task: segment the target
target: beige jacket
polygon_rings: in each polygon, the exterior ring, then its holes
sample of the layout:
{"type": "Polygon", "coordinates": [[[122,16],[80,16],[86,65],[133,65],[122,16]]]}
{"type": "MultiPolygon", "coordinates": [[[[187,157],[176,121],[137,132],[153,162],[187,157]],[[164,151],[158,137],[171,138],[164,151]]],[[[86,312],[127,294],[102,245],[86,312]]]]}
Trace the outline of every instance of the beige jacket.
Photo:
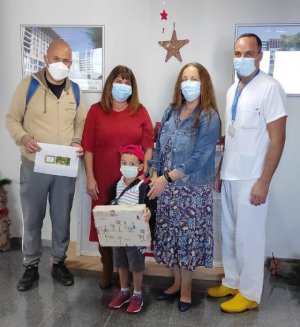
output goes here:
{"type": "Polygon", "coordinates": [[[27,154],[24,146],[29,139],[33,138],[39,142],[44,143],[64,145],[70,145],[73,141],[80,144],[86,116],[86,110],[83,101],[82,93],[80,91],[80,105],[76,110],[76,104],[70,81],[67,77],[65,88],[58,100],[47,86],[45,75],[45,68],[39,72],[31,75],[38,80],[40,84],[29,103],[25,114],[26,97],[31,77],[24,78],[18,86],[13,96],[9,110],[6,116],[6,126],[12,138],[21,149],[22,156],[34,162],[35,154],[27,154]]]}

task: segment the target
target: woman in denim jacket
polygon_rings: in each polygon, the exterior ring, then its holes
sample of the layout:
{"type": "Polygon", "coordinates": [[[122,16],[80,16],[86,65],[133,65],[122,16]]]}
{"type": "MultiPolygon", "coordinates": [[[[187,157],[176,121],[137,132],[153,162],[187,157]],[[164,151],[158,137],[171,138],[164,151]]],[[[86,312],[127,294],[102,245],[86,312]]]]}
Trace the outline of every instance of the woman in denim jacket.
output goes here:
{"type": "Polygon", "coordinates": [[[156,300],[164,300],[179,295],[178,310],[185,311],[192,307],[191,294],[192,272],[197,266],[212,267],[213,263],[213,210],[212,187],[215,169],[215,147],[220,135],[220,120],[211,79],[206,69],[198,63],[190,63],[183,67],[178,76],[174,91],[173,102],[166,110],[162,118],[161,129],[156,146],[153,159],[148,162],[153,172],[153,180],[149,194],[150,198],[158,197],[158,203],[155,234],[154,253],[157,262],[166,264],[173,271],[174,277],[173,285],[158,295],[156,300]]]}

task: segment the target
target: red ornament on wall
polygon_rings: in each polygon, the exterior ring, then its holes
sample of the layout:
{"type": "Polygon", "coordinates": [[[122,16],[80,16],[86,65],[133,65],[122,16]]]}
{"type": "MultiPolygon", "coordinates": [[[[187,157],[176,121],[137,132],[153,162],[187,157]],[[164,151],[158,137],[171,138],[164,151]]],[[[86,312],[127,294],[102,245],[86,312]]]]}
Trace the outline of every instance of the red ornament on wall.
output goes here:
{"type": "Polygon", "coordinates": [[[164,10],[162,10],[164,11],[160,13],[161,17],[161,20],[167,20],[168,13],[164,10]]]}

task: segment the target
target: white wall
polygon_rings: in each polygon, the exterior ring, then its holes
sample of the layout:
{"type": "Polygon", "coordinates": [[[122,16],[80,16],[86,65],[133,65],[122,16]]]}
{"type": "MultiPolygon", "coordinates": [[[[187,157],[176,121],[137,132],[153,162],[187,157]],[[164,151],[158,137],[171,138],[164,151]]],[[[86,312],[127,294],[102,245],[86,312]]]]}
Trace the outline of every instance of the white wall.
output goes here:
{"type": "MultiPolygon", "coordinates": [[[[20,236],[22,231],[21,216],[18,191],[19,175],[19,152],[5,129],[4,118],[13,92],[21,77],[20,24],[87,25],[105,25],[105,77],[116,64],[129,65],[134,71],[138,82],[141,101],[149,109],[153,122],[160,120],[162,111],[170,101],[175,78],[183,64],[172,57],[167,64],[163,61],[167,52],[156,42],[171,39],[173,21],[175,22],[178,39],[189,39],[190,43],[181,49],[183,63],[198,61],[208,69],[213,80],[221,113],[223,115],[225,93],[232,80],[232,67],[231,63],[235,24],[240,23],[292,23],[299,22],[300,0],[287,0],[283,3],[270,0],[254,0],[250,1],[232,0],[212,0],[208,1],[194,0],[90,0],[85,2],[76,0],[52,0],[51,2],[43,0],[1,0],[0,5],[1,64],[0,69],[2,80],[0,91],[0,178],[8,177],[13,180],[12,186],[7,187],[9,200],[10,216],[12,223],[11,229],[13,236],[20,236]],[[167,22],[163,25],[159,13],[165,8],[169,14],[167,22]],[[162,26],[166,27],[166,31],[162,35],[162,26]]],[[[270,210],[267,229],[267,255],[274,251],[275,255],[282,257],[300,258],[300,240],[298,236],[300,228],[300,207],[297,169],[300,165],[300,157],[297,146],[300,97],[288,99],[288,120],[287,143],[281,163],[272,184],[273,188],[270,195],[270,210]]],[[[75,204],[72,214],[72,240],[76,239],[76,218],[79,210],[75,204]]],[[[51,230],[47,216],[43,232],[43,238],[51,239],[51,230]]],[[[99,94],[85,94],[88,105],[98,100],[99,94]]]]}

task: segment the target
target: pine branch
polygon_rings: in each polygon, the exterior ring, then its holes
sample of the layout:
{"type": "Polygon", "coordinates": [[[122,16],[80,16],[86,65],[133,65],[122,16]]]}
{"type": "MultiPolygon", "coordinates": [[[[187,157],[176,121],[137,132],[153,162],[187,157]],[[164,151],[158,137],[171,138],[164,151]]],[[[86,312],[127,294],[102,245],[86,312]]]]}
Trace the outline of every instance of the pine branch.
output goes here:
{"type": "Polygon", "coordinates": [[[299,283],[300,281],[300,263],[298,263],[293,266],[293,271],[297,280],[298,280],[299,283]]]}
{"type": "Polygon", "coordinates": [[[11,180],[9,179],[4,179],[0,180],[0,187],[6,185],[10,185],[11,184],[11,180]]]}

